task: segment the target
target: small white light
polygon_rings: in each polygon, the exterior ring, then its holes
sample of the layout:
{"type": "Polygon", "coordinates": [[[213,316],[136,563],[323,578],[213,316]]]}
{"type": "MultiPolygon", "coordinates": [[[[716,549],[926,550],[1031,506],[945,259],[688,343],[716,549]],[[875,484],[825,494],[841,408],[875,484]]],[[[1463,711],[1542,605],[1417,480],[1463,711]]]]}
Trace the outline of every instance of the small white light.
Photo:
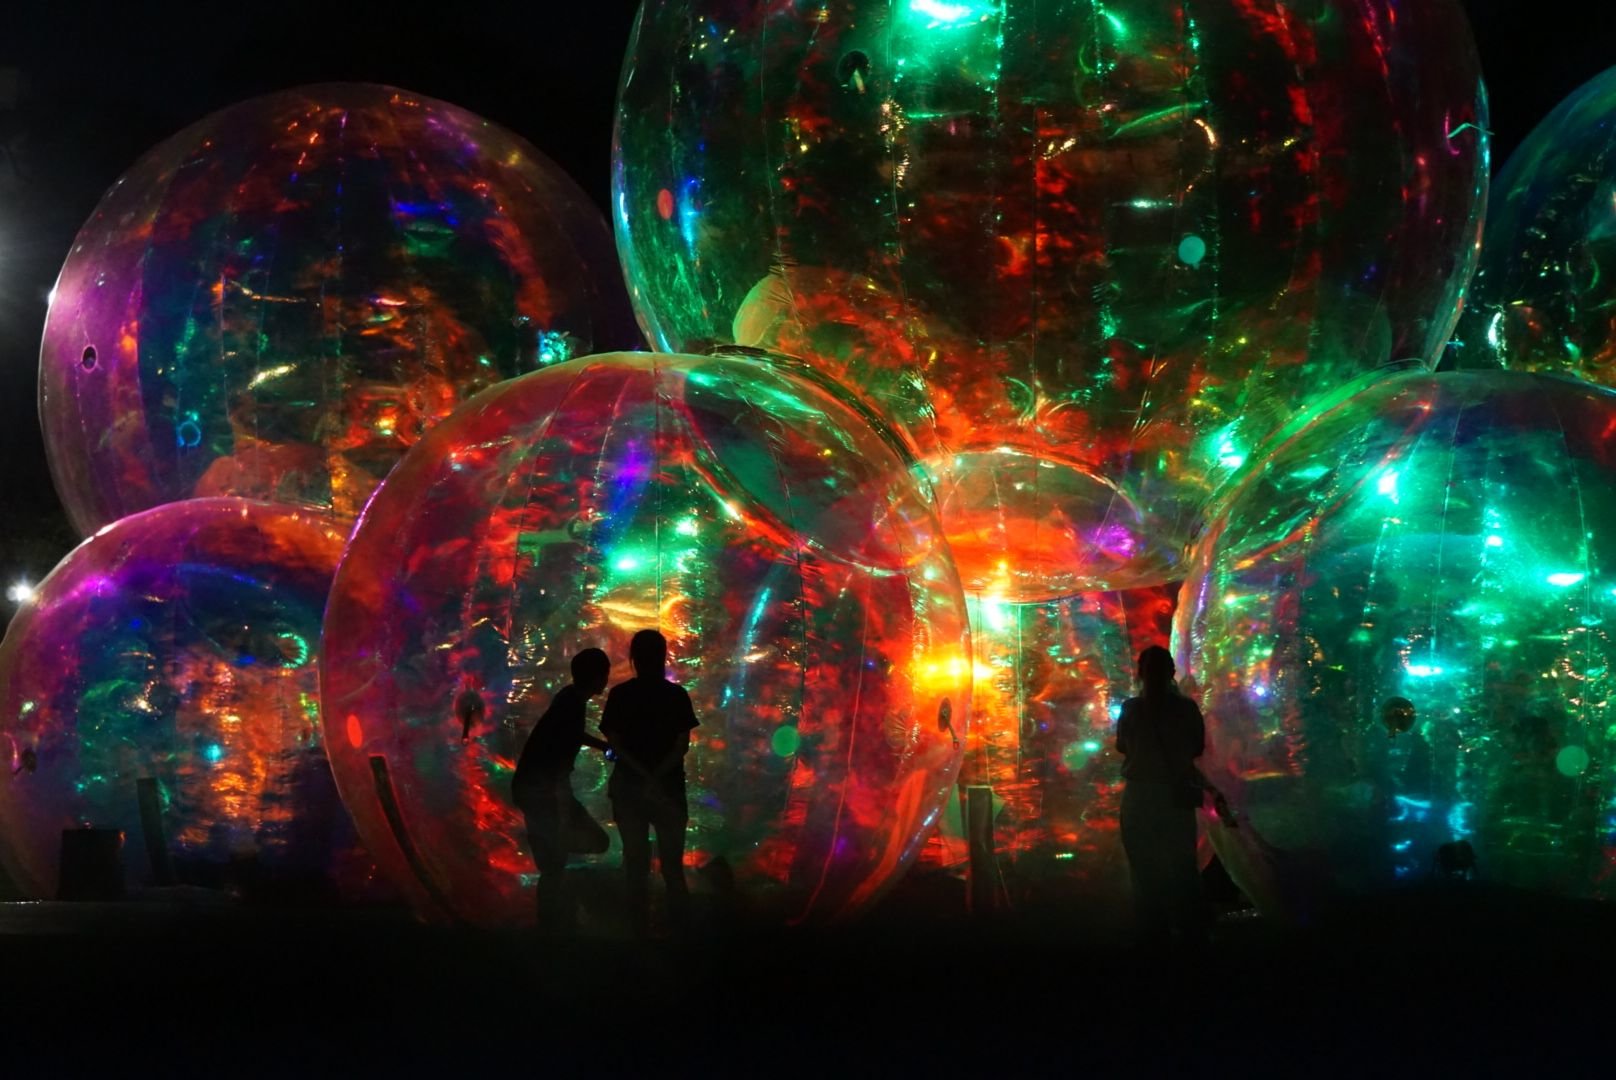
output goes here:
{"type": "Polygon", "coordinates": [[[35,594],[34,586],[26,580],[20,580],[7,588],[6,595],[11,602],[18,604],[22,604],[32,600],[35,594]]]}

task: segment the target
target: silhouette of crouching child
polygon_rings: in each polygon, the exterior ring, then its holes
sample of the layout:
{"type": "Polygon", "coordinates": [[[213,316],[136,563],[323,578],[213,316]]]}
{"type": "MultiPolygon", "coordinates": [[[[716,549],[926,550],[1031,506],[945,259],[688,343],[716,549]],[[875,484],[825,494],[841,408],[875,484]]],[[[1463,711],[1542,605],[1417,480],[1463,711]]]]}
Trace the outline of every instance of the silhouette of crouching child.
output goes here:
{"type": "Polygon", "coordinates": [[[538,925],[543,932],[570,932],[576,921],[576,895],[566,867],[569,853],[600,854],[609,849],[609,837],[572,793],[571,776],[578,750],[585,745],[605,751],[608,744],[585,733],[585,707],[588,700],[604,691],[611,671],[609,658],[599,649],[584,649],[571,660],[572,683],[558,691],[531,732],[521,754],[512,781],[513,800],[524,815],[531,850],[538,873],[537,902],[538,925]]]}

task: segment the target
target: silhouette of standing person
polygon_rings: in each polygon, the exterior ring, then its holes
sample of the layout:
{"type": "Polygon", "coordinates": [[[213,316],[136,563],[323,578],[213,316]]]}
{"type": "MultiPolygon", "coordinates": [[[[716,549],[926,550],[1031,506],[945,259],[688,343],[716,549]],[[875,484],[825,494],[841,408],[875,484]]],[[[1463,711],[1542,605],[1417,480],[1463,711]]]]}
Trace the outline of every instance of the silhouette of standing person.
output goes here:
{"type": "MultiPolygon", "coordinates": [[[[1198,706],[1174,686],[1175,665],[1167,649],[1152,645],[1138,655],[1138,675],[1143,694],[1125,701],[1118,726],[1116,746],[1124,758],[1121,834],[1130,872],[1141,942],[1155,946],[1170,941],[1175,933],[1188,944],[1198,944],[1206,938],[1207,916],[1197,864],[1195,812],[1209,787],[1195,762],[1204,751],[1204,722],[1198,706]]],[[[1227,815],[1221,794],[1217,798],[1220,815],[1227,815]]]]}
{"type": "Polygon", "coordinates": [[[683,868],[684,836],[688,818],[683,761],[690,745],[690,732],[699,725],[687,691],[665,678],[667,641],[657,630],[641,630],[631,639],[630,656],[636,676],[611,688],[600,724],[617,760],[607,787],[621,838],[629,919],[634,934],[643,935],[649,930],[649,896],[650,830],[655,829],[660,873],[665,883],[670,920],[681,930],[688,921],[689,897],[683,868]]]}
{"type": "Polygon", "coordinates": [[[457,695],[454,701],[454,712],[462,727],[462,741],[469,741],[472,730],[486,718],[486,704],[476,689],[468,686],[462,689],[457,695]]]}
{"type": "Polygon", "coordinates": [[[580,651],[571,661],[572,682],[557,692],[529,736],[519,758],[512,782],[514,800],[525,816],[531,850],[539,875],[537,894],[538,925],[542,931],[563,933],[572,930],[577,906],[566,868],[568,853],[600,854],[609,848],[609,837],[572,793],[570,776],[580,747],[586,745],[605,751],[608,744],[585,733],[587,701],[606,689],[611,663],[603,650],[592,648],[580,651]]]}

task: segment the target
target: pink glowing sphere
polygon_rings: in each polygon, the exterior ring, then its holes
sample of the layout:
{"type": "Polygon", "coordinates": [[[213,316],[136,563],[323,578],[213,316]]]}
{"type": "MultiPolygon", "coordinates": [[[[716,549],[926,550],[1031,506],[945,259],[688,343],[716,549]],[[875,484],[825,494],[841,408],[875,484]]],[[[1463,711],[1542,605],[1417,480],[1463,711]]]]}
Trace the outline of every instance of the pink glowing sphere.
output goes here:
{"type": "MultiPolygon", "coordinates": [[[[512,767],[534,722],[567,678],[568,659],[583,647],[604,647],[625,678],[628,640],[637,629],[660,628],[671,644],[670,676],[689,690],[700,722],[687,763],[691,871],[727,863],[741,902],[779,921],[837,918],[864,910],[909,863],[955,782],[970,712],[970,637],[964,597],[931,502],[886,433],[824,385],[761,357],[618,354],[583,358],[503,384],[471,401],[412,448],[366,508],[338,573],[325,621],[321,701],[334,722],[328,745],[342,794],[372,852],[423,912],[493,926],[532,920],[534,864],[510,789],[512,767]],[[454,703],[469,689],[486,709],[468,733],[454,703]]],[[[586,751],[572,780],[577,795],[599,820],[610,820],[601,757],[586,751]]],[[[617,865],[617,844],[596,863],[617,865]]]]}
{"type": "Polygon", "coordinates": [[[327,892],[359,886],[371,870],[337,794],[322,744],[317,694],[317,653],[321,614],[347,529],[318,512],[224,498],[175,503],[123,519],[78,547],[49,575],[12,621],[0,646],[0,856],[8,873],[29,896],[55,896],[63,830],[84,826],[122,831],[124,879],[133,886],[180,884],[221,887],[308,886],[327,892]]]}
{"type": "Polygon", "coordinates": [[[40,408],[55,485],[75,525],[84,533],[153,505],[198,496],[230,495],[313,506],[351,518],[409,444],[463,399],[502,379],[597,349],[631,347],[638,341],[603,216],[566,174],[518,136],[458,107],[395,88],[365,84],[330,84],[293,89],[237,104],[196,123],[148,152],[110,189],[77,237],[54,290],[41,351],[40,408]]]}

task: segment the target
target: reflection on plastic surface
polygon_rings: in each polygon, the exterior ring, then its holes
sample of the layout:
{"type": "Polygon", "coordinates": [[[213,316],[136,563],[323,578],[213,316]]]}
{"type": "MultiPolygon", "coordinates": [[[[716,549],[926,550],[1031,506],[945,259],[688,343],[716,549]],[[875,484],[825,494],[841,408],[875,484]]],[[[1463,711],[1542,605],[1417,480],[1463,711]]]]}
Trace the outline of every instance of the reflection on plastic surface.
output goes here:
{"type": "Polygon", "coordinates": [[[294,89],[241,103],[205,118],[148,152],[110,189],[77,238],[54,290],[41,353],[41,412],[56,486],[76,526],[86,534],[128,513],[191,496],[230,495],[304,504],[354,516],[388,469],[423,430],[473,393],[503,378],[598,349],[632,347],[638,341],[603,217],[565,174],[517,136],[452,105],[396,89],[364,84],[333,84],[294,89]]]}
{"type": "Polygon", "coordinates": [[[1609,312],[1616,295],[1616,108],[1616,73],[1613,69],[1588,82],[1554,110],[1519,147],[1495,180],[1479,268],[1459,331],[1461,364],[1468,367],[1505,366],[1517,370],[1571,373],[1605,386],[1616,385],[1616,332],[1609,312]]]}
{"type": "MultiPolygon", "coordinates": [[[[1083,903],[1109,904],[1126,911],[1129,884],[1119,836],[1120,760],[1114,750],[1115,721],[1123,701],[1134,693],[1135,657],[1145,646],[1167,642],[1178,585],[1116,593],[1095,593],[1042,604],[1012,604],[989,596],[970,599],[975,657],[971,735],[960,777],[961,786],[984,783],[994,789],[996,866],[1011,906],[1083,903]]],[[[967,853],[957,813],[947,821],[939,858],[961,864],[967,853]]]]}
{"type": "Polygon", "coordinates": [[[333,784],[320,737],[316,659],[321,613],[347,530],[318,513],[232,499],[209,499],[173,504],[125,519],[74,549],[14,618],[0,647],[0,850],[9,873],[31,896],[54,896],[62,829],[85,826],[123,830],[126,879],[135,885],[175,883],[214,886],[356,886],[370,870],[333,784]]]}
{"type": "Polygon", "coordinates": [[[1447,340],[1473,264],[1487,181],[1486,107],[1470,28],[1452,0],[1377,0],[976,3],[647,0],[624,71],[616,137],[614,224],[636,311],[654,343],[693,352],[714,341],[756,345],[807,358],[890,416],[936,480],[950,541],[968,591],[985,592],[1006,572],[1012,601],[1175,581],[1206,500],[1309,395],[1331,389],[1388,361],[1432,362],[1447,340]]]}
{"type": "Polygon", "coordinates": [[[1616,395],[1567,379],[1502,372],[1401,375],[1340,404],[1294,435],[1224,504],[1225,515],[1199,548],[1174,625],[1179,662],[1197,682],[1210,738],[1208,769],[1267,841],[1289,856],[1282,867],[1304,891],[1325,880],[1351,891],[1431,879],[1442,844],[1469,842],[1484,879],[1575,895],[1610,892],[1612,863],[1611,663],[1616,659],[1607,624],[1616,602],[1616,395]]]}
{"type": "MultiPolygon", "coordinates": [[[[969,722],[970,640],[964,599],[931,505],[890,442],[829,390],[758,358],[615,354],[582,359],[506,383],[474,399],[409,452],[364,513],[335,584],[325,623],[322,698],[333,717],[332,761],[345,799],[371,849],[423,912],[494,926],[532,920],[532,860],[508,790],[523,741],[582,647],[605,647],[623,679],[630,635],[651,626],[670,639],[670,676],[690,690],[700,723],[686,768],[689,781],[688,863],[695,869],[723,857],[745,902],[786,919],[837,917],[867,906],[913,857],[955,779],[969,722]],[[452,703],[468,687],[487,703],[486,717],[465,740],[452,703]]],[[[572,781],[579,796],[602,821],[610,818],[600,757],[586,750],[572,781]]]]}

